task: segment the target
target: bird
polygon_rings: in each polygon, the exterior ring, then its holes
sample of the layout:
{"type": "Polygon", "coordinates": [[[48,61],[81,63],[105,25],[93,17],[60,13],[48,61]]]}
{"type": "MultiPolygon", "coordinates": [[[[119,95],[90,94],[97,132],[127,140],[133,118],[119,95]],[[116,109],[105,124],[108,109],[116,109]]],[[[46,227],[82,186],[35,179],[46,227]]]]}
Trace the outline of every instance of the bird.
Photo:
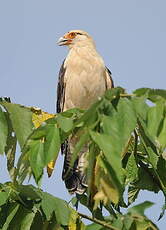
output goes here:
{"type": "MultiPolygon", "coordinates": [[[[86,110],[94,103],[104,94],[106,90],[114,87],[111,71],[106,67],[103,59],[100,55],[96,49],[95,43],[92,37],[86,32],[82,30],[71,30],[60,37],[57,43],[60,46],[67,46],[69,49],[68,55],[64,60],[60,68],[57,89],[57,105],[56,103],[57,114],[73,108],[78,108],[84,110],[86,110]]],[[[73,149],[76,143],[76,139],[68,138],[61,146],[61,152],[65,155],[63,169],[62,174],[62,178],[69,193],[83,194],[87,188],[87,180],[85,170],[86,159],[85,155],[87,150],[82,149],[78,155],[77,159],[76,159],[72,168],[70,166],[70,162],[72,154],[73,149]]]]}

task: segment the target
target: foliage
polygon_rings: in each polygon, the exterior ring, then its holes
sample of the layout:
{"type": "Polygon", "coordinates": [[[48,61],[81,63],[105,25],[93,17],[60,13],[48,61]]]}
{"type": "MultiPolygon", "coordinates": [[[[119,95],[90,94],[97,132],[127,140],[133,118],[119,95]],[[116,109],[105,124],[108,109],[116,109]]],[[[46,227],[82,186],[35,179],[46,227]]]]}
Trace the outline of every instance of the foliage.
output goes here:
{"type": "MultiPolygon", "coordinates": [[[[145,209],[151,207],[152,203],[147,201],[131,208],[127,209],[126,214],[121,213],[121,208],[126,208],[134,202],[141,190],[146,190],[157,193],[161,190],[166,199],[166,178],[165,174],[166,166],[166,122],[166,91],[150,89],[146,88],[138,89],[130,95],[125,93],[124,89],[120,88],[116,88],[107,91],[103,97],[101,98],[86,111],[83,111],[75,108],[56,115],[44,112],[37,108],[32,107],[30,108],[16,104],[11,103],[7,97],[0,100],[0,153],[6,155],[7,161],[7,167],[11,181],[0,185],[0,229],[23,229],[27,230],[40,229],[44,230],[59,229],[78,229],[93,230],[114,229],[131,230],[158,229],[144,214],[145,209]],[[44,168],[47,167],[48,176],[51,176],[61,145],[68,137],[74,135],[78,140],[72,156],[70,164],[72,166],[79,152],[84,145],[88,143],[89,147],[87,154],[87,159],[88,163],[86,170],[88,181],[88,188],[85,194],[76,196],[72,198],[72,205],[77,208],[80,203],[88,208],[92,215],[91,217],[74,210],[70,204],[43,191],[31,185],[22,185],[26,178],[33,176],[38,186],[40,186],[44,168]],[[19,144],[21,151],[18,162],[15,157],[17,144],[19,144]],[[123,200],[125,188],[128,190],[128,200],[127,204],[123,200]],[[82,222],[82,218],[91,220],[92,224],[86,225],[82,222]],[[103,216],[104,207],[108,212],[110,216],[103,216]]],[[[166,205],[164,204],[160,217],[163,217],[166,205]]]]}

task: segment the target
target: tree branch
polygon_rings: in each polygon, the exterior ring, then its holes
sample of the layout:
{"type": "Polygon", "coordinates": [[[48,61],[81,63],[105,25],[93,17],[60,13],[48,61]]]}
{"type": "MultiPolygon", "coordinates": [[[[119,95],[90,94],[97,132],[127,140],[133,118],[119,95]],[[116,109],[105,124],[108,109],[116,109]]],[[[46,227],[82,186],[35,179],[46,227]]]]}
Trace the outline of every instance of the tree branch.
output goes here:
{"type": "Polygon", "coordinates": [[[109,229],[114,230],[118,230],[116,227],[112,226],[112,225],[100,220],[86,215],[78,212],[78,215],[83,218],[87,219],[91,221],[101,225],[109,229]]]}

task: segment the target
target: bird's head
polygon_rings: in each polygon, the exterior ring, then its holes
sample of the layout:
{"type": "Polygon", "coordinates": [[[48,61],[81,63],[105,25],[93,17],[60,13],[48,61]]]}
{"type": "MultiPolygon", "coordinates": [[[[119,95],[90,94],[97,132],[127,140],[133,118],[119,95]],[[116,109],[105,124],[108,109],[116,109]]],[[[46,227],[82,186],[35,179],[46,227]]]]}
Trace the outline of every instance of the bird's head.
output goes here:
{"type": "Polygon", "coordinates": [[[86,32],[81,30],[74,30],[67,32],[64,36],[60,37],[60,38],[57,43],[57,44],[61,46],[65,45],[70,47],[68,48],[72,48],[74,46],[79,46],[79,47],[88,45],[90,44],[94,46],[94,42],[90,35],[86,32]]]}

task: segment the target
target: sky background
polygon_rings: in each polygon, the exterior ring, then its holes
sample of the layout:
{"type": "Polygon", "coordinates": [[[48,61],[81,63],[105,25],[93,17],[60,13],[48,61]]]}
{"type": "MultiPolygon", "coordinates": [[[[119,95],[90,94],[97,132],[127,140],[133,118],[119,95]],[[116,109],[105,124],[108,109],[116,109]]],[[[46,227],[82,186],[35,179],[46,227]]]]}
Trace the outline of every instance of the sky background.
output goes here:
{"type": "MultiPolygon", "coordinates": [[[[72,29],[82,29],[88,32],[94,38],[98,50],[104,59],[107,66],[112,71],[115,86],[120,86],[131,92],[137,88],[145,87],[158,88],[166,88],[166,0],[105,0],[101,1],[93,0],[72,0],[68,1],[46,0],[0,0],[0,96],[6,96],[11,97],[12,102],[18,103],[28,106],[36,106],[50,113],[55,113],[55,108],[56,92],[58,73],[60,66],[67,53],[67,47],[59,47],[56,43],[60,36],[72,29]]],[[[61,180],[61,173],[63,162],[62,156],[59,157],[53,176],[49,180],[45,174],[43,182],[43,189],[48,192],[63,199],[71,200],[61,180]]],[[[166,222],[165,218],[158,222],[157,221],[164,198],[161,193],[155,194],[148,192],[142,192],[136,202],[137,203],[149,200],[157,203],[146,212],[147,216],[153,220],[158,225],[161,230],[165,230],[166,222]]],[[[5,182],[8,178],[7,173],[0,174],[0,182],[5,182]]],[[[0,165],[2,166],[5,162],[5,158],[0,155],[0,165]]]]}

